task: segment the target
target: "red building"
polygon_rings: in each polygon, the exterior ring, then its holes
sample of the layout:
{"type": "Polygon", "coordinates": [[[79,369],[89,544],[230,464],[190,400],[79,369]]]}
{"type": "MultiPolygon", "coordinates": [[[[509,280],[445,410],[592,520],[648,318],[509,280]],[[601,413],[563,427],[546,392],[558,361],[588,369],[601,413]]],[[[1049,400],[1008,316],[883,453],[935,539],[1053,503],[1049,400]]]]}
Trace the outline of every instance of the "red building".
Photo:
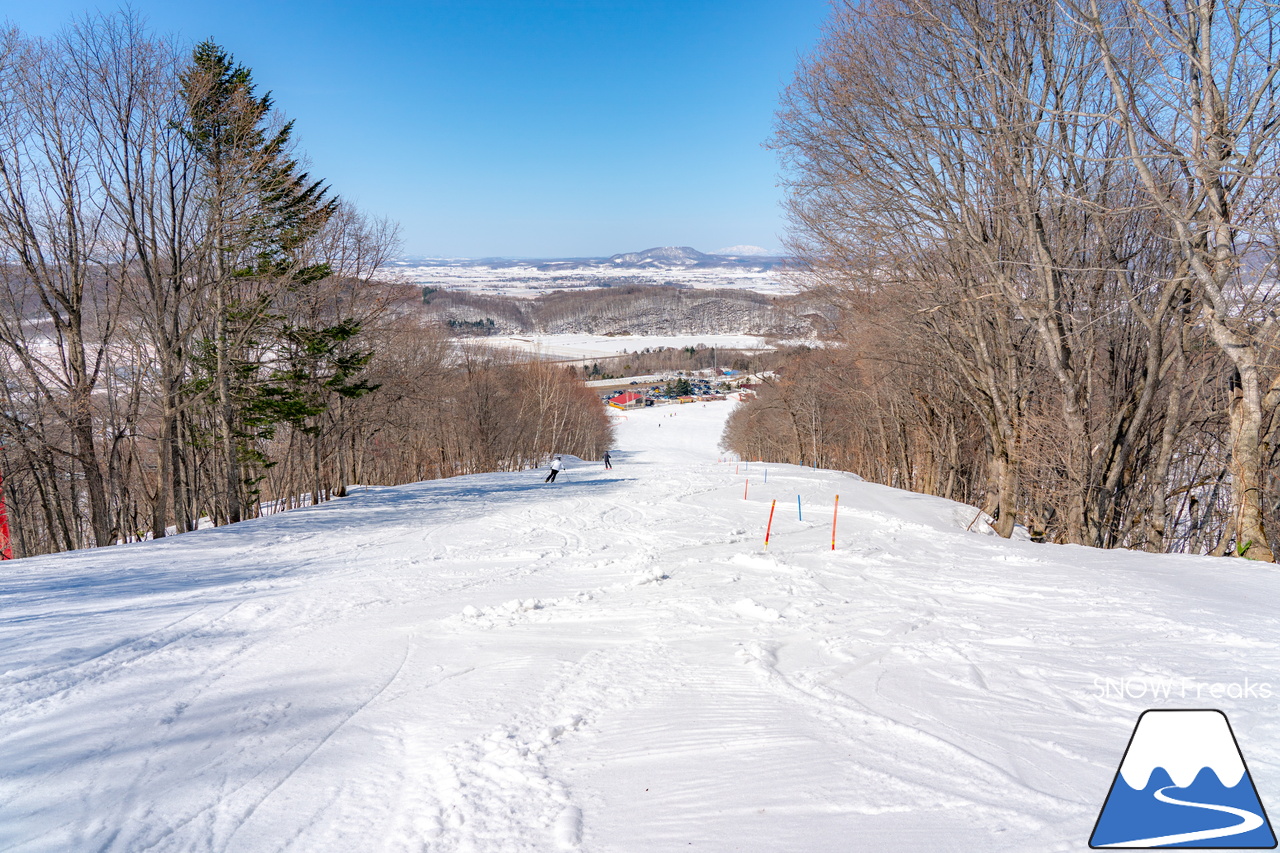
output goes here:
{"type": "Polygon", "coordinates": [[[632,409],[644,407],[644,396],[636,392],[627,392],[613,398],[608,401],[608,405],[621,409],[632,409]]]}

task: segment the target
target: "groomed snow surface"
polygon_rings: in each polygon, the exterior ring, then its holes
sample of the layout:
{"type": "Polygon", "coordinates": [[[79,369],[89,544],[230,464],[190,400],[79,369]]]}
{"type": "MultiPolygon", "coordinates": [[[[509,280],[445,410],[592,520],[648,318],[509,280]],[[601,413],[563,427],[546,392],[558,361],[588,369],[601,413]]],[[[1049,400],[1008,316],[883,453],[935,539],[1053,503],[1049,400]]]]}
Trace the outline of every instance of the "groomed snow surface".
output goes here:
{"type": "Polygon", "coordinates": [[[1221,707],[1229,716],[1264,804],[1280,805],[1280,630],[1275,569],[1231,561],[1046,546],[967,531],[972,508],[861,482],[850,474],[785,466],[721,462],[716,445],[732,402],[633,411],[620,423],[614,471],[578,461],[549,486],[542,471],[474,476],[359,492],[326,505],[156,542],[14,562],[0,573],[0,849],[7,851],[997,851],[1083,850],[1140,711],[1150,707],[1221,707]],[[1107,680],[1184,685],[1160,701],[1105,689],[1107,680]],[[769,551],[762,542],[771,499],[778,501],[769,551]],[[829,548],[835,494],[841,496],[836,551],[829,548]]]}

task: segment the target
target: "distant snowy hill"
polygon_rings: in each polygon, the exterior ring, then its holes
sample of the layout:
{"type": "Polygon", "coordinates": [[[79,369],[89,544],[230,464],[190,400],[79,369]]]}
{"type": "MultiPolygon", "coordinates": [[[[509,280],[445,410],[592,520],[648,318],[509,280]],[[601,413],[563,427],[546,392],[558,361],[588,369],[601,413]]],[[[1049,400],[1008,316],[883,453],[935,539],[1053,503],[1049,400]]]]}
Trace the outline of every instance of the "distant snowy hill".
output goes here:
{"type": "Polygon", "coordinates": [[[538,259],[492,258],[467,259],[455,258],[432,259],[408,256],[391,261],[391,266],[398,268],[428,267],[473,268],[495,270],[535,269],[542,272],[565,273],[579,271],[603,274],[618,270],[694,270],[767,271],[782,267],[784,259],[775,254],[756,246],[737,246],[711,253],[705,253],[691,247],[655,247],[641,251],[620,253],[604,258],[542,258],[538,259]]]}
{"type": "Polygon", "coordinates": [[[721,256],[744,257],[777,257],[778,253],[758,246],[750,245],[737,245],[729,247],[715,250],[710,254],[721,256]]]}
{"type": "Polygon", "coordinates": [[[752,269],[765,270],[780,267],[782,259],[758,247],[733,247],[744,251],[732,252],[725,249],[713,253],[705,253],[689,247],[657,247],[638,252],[623,253],[611,256],[607,261],[607,265],[617,268],[690,269],[752,269]]]}
{"type": "Polygon", "coordinates": [[[689,247],[656,247],[641,252],[625,253],[611,256],[608,261],[611,265],[639,267],[648,266],[691,266],[703,263],[712,263],[717,259],[689,247]]]}
{"type": "Polygon", "coordinates": [[[1243,561],[1098,550],[996,539],[972,507],[863,482],[851,473],[726,460],[716,446],[733,403],[660,407],[619,414],[612,469],[575,459],[555,484],[543,484],[544,470],[480,475],[368,490],[320,506],[153,542],[0,563],[0,851],[215,853],[234,851],[733,851],[1083,851],[1139,713],[1148,707],[1221,708],[1229,713],[1264,803],[1280,804],[1280,625],[1276,568],[1243,561]]]}
{"type": "Polygon", "coordinates": [[[504,267],[548,264],[572,267],[602,266],[606,265],[627,267],[663,265],[668,266],[708,265],[725,264],[731,265],[768,259],[777,260],[783,257],[778,252],[752,245],[736,245],[706,253],[688,246],[672,247],[655,247],[641,251],[617,253],[608,257],[577,257],[505,258],[497,257],[475,258],[443,257],[416,255],[403,255],[390,262],[393,266],[409,266],[443,264],[470,266],[504,267]]]}

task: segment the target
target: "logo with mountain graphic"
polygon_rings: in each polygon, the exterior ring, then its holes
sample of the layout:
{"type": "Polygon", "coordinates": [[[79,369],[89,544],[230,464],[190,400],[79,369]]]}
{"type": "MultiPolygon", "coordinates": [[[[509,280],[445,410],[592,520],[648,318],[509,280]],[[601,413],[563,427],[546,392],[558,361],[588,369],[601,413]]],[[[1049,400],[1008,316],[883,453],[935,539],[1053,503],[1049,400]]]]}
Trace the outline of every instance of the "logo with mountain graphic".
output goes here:
{"type": "Polygon", "coordinates": [[[1278,844],[1226,716],[1219,710],[1146,710],[1139,718],[1089,841],[1091,849],[1134,848],[1273,849],[1278,844]]]}

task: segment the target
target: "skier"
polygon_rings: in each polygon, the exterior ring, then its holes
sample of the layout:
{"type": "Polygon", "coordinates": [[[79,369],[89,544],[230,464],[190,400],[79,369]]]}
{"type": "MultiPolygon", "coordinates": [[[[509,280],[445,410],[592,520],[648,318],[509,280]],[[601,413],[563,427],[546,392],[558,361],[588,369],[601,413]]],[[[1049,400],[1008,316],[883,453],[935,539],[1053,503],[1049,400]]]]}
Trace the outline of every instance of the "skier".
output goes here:
{"type": "Polygon", "coordinates": [[[559,472],[563,467],[562,457],[560,455],[556,455],[553,460],[550,467],[550,473],[544,481],[547,483],[554,482],[559,472]]]}
{"type": "Polygon", "coordinates": [[[612,469],[610,452],[606,450],[604,453],[603,458],[604,465],[606,470],[612,469]]]}

